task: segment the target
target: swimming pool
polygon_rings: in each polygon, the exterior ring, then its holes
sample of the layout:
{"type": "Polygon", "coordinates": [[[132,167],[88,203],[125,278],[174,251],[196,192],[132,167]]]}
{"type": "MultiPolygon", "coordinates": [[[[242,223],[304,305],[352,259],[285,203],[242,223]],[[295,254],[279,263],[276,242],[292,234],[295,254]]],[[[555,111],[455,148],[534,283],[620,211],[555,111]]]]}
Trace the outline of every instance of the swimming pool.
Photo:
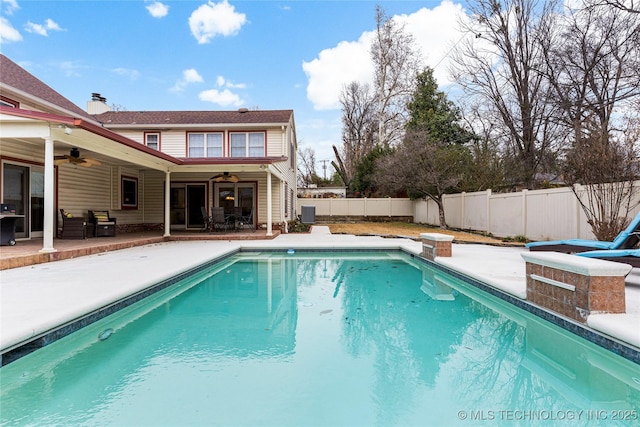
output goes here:
{"type": "Polygon", "coordinates": [[[639,425],[640,383],[639,366],[400,252],[345,253],[299,252],[294,254],[262,252],[236,254],[137,303],[1,368],[0,414],[4,425],[349,425],[469,425],[502,423],[552,425],[639,425]]]}

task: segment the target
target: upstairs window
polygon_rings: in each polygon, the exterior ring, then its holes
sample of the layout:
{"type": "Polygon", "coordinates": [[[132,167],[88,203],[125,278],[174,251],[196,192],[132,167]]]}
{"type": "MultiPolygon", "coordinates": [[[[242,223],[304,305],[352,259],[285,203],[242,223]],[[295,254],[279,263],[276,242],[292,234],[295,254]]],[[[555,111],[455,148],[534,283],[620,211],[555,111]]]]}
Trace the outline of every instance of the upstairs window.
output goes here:
{"type": "Polygon", "coordinates": [[[223,135],[219,132],[214,133],[188,133],[188,157],[223,157],[223,135]]]}
{"type": "Polygon", "coordinates": [[[160,134],[158,133],[146,133],[145,136],[145,145],[150,148],[157,150],[160,150],[160,134]]]}
{"type": "Polygon", "coordinates": [[[230,157],[261,157],[265,156],[265,132],[234,132],[230,134],[230,157]]]}
{"type": "Polygon", "coordinates": [[[7,98],[3,96],[0,96],[0,105],[6,107],[17,108],[19,107],[19,103],[18,102],[11,99],[7,98]]]}

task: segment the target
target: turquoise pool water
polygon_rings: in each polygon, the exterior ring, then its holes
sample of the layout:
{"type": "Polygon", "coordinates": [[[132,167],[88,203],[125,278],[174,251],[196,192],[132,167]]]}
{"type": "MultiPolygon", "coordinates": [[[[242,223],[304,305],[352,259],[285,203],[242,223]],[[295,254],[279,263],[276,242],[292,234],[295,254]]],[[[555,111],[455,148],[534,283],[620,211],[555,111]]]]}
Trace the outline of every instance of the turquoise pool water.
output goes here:
{"type": "Polygon", "coordinates": [[[630,362],[401,253],[300,253],[293,254],[271,253],[238,254],[109,317],[1,368],[0,414],[2,425],[115,426],[205,425],[318,426],[539,425],[640,425],[640,366],[630,362]]]}

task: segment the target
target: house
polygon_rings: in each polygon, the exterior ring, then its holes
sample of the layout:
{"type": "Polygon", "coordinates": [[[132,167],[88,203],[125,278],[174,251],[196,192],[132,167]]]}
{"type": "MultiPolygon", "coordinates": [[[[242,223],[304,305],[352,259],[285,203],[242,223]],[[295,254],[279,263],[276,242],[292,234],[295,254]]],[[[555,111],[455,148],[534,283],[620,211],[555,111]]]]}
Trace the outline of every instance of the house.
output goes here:
{"type": "Polygon", "coordinates": [[[54,239],[60,219],[58,211],[63,209],[75,216],[86,217],[89,210],[106,210],[117,219],[117,232],[159,229],[167,236],[174,230],[200,230],[203,225],[202,206],[210,213],[212,207],[240,207],[245,215],[250,215],[256,227],[265,230],[268,236],[285,226],[286,222],[296,216],[296,160],[297,144],[293,110],[183,111],[111,111],[103,96],[93,93],[85,111],[32,75],[4,55],[0,55],[0,203],[15,205],[18,216],[16,235],[18,239],[43,237],[43,252],[54,252],[54,239]]]}

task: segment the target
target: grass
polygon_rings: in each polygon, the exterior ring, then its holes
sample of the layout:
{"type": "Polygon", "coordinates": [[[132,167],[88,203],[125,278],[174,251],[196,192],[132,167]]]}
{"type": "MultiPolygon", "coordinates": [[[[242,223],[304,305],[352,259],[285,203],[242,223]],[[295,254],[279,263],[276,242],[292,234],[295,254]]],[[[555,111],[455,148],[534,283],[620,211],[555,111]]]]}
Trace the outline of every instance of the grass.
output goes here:
{"type": "Polygon", "coordinates": [[[340,223],[318,224],[316,225],[325,225],[329,227],[332,234],[374,235],[389,236],[398,236],[418,238],[421,233],[437,233],[446,234],[454,236],[454,242],[463,243],[476,243],[498,245],[520,246],[524,243],[511,239],[499,239],[481,234],[477,233],[446,229],[419,224],[398,222],[359,222],[355,223],[340,223]]]}

